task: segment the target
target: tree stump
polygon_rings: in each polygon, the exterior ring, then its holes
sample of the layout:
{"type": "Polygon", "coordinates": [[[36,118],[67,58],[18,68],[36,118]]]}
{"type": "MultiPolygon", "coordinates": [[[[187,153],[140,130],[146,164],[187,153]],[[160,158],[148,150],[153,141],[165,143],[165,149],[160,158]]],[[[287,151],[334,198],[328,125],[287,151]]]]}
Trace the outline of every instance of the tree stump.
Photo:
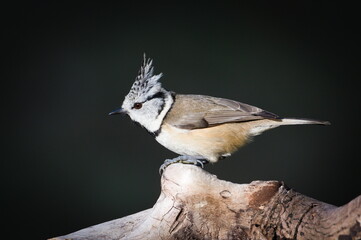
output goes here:
{"type": "Polygon", "coordinates": [[[361,195],[344,206],[338,207],[307,197],[288,188],[281,182],[275,181],[254,181],[249,184],[237,184],[217,179],[217,177],[196,166],[181,164],[173,164],[166,168],[161,178],[161,184],[162,190],[159,198],[153,207],[135,214],[90,227],[64,236],[53,238],[58,240],[62,239],[93,240],[138,239],[240,239],[246,240],[287,239],[361,239],[361,195]]]}

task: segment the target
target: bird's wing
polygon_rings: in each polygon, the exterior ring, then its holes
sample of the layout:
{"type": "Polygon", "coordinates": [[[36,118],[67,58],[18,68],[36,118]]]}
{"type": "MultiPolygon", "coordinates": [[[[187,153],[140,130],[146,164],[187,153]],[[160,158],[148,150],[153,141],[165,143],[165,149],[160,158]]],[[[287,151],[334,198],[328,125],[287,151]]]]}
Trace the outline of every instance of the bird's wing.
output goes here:
{"type": "Polygon", "coordinates": [[[226,99],[199,95],[177,95],[176,100],[171,111],[167,114],[167,123],[183,129],[193,129],[209,127],[225,123],[251,121],[261,119],[276,119],[279,117],[274,114],[253,106],[235,101],[226,99]]]}
{"type": "Polygon", "coordinates": [[[214,102],[215,105],[220,106],[213,110],[211,109],[205,113],[204,118],[210,125],[215,125],[224,123],[235,122],[239,122],[255,120],[267,118],[275,119],[279,117],[277,115],[264,110],[257,107],[253,106],[243,103],[227,99],[219,98],[212,98],[212,97],[208,100],[214,102]]]}

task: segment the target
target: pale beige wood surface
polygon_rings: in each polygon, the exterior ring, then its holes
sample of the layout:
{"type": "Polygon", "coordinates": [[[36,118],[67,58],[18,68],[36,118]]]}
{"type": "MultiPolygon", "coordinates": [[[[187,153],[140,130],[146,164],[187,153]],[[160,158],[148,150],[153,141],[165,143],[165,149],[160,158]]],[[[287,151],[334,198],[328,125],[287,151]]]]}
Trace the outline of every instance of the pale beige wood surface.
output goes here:
{"type": "Polygon", "coordinates": [[[55,239],[101,240],[126,239],[250,239],[339,239],[361,239],[361,195],[342,207],[333,206],[308,197],[287,188],[283,183],[276,181],[255,181],[248,184],[237,184],[217,179],[217,177],[196,166],[181,164],[173,164],[166,169],[161,179],[162,193],[153,208],[128,216],[90,227],[55,239]]]}

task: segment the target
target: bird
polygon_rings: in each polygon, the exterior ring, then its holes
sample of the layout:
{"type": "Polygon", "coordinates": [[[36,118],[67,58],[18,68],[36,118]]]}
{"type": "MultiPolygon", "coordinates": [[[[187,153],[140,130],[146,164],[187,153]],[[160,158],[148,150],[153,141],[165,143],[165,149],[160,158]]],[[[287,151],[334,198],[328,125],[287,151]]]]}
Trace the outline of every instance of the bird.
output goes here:
{"type": "Polygon", "coordinates": [[[147,58],[144,53],[143,62],[137,76],[129,92],[125,97],[120,107],[108,115],[123,114],[128,115],[133,122],[147,130],[159,144],[180,155],[172,159],[166,159],[159,169],[161,174],[167,166],[177,163],[193,164],[202,167],[209,162],[214,163],[229,156],[240,148],[265,131],[284,125],[297,125],[308,124],[329,125],[331,122],[301,118],[283,118],[273,113],[251,105],[228,99],[203,95],[187,94],[180,94],[164,89],[160,81],[163,73],[154,74],[153,59],[147,58]]]}

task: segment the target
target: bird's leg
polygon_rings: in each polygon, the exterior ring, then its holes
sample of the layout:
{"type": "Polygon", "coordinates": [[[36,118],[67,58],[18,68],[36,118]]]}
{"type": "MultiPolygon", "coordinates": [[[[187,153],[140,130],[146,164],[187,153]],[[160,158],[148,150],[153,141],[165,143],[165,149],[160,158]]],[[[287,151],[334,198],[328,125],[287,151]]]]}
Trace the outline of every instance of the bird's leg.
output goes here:
{"type": "Polygon", "coordinates": [[[210,163],[209,162],[209,161],[205,159],[199,159],[192,156],[182,155],[172,159],[166,159],[162,165],[160,166],[159,173],[162,174],[166,167],[167,167],[172,164],[176,163],[191,164],[204,168],[204,164],[210,163]]]}

